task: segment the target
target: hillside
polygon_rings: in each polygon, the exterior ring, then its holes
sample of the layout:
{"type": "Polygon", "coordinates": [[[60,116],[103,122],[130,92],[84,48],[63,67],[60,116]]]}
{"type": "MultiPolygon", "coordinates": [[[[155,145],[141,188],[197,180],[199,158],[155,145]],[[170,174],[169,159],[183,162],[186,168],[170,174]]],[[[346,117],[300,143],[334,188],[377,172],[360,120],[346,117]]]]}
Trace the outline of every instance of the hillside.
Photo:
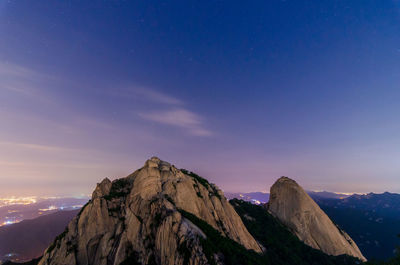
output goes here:
{"type": "Polygon", "coordinates": [[[54,237],[62,232],[73,217],[77,214],[79,210],[74,210],[72,211],[61,211],[29,220],[25,220],[19,223],[6,226],[0,227],[0,259],[6,259],[6,254],[12,254],[12,258],[17,258],[20,260],[29,260],[41,256],[46,248],[54,239],[54,237]]]}
{"type": "Polygon", "coordinates": [[[317,200],[318,204],[330,217],[337,224],[351,235],[365,255],[369,259],[387,259],[393,256],[396,248],[400,244],[400,240],[397,236],[400,232],[400,194],[389,193],[375,194],[371,193],[366,195],[354,195],[348,198],[342,200],[322,199],[317,200]]]}
{"type": "Polygon", "coordinates": [[[338,256],[331,256],[308,246],[301,241],[284,225],[261,206],[256,205],[237,199],[230,200],[230,202],[242,219],[246,227],[249,231],[267,250],[264,257],[265,259],[264,264],[295,264],[314,265],[324,264],[328,265],[333,264],[341,265],[352,264],[358,264],[360,263],[358,259],[346,255],[338,256]]]}

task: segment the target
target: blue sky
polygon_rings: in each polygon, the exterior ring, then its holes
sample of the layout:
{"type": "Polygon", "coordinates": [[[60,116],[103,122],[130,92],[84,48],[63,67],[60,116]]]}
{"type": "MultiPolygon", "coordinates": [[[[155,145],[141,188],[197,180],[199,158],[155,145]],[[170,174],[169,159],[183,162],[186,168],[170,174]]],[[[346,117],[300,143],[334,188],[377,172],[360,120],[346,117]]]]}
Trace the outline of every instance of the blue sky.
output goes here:
{"type": "Polygon", "coordinates": [[[290,176],[309,189],[348,192],[391,191],[400,192],[400,141],[399,137],[400,121],[400,44],[400,1],[252,1],[248,3],[241,1],[0,1],[0,194],[15,195],[74,195],[91,192],[95,184],[103,178],[124,176],[142,165],[152,155],[197,172],[227,191],[266,191],[280,175],[290,176]]]}

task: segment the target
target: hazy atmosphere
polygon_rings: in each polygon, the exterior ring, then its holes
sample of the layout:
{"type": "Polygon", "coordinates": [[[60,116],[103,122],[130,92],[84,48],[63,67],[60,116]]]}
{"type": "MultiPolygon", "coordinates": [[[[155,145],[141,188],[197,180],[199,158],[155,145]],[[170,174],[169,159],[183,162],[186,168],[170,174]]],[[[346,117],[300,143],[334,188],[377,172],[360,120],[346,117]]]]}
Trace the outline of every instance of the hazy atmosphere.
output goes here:
{"type": "Polygon", "coordinates": [[[189,168],[213,182],[226,191],[267,191],[277,178],[284,175],[296,179],[305,189],[341,192],[399,192],[400,124],[400,1],[252,1],[248,3],[219,1],[35,1],[0,1],[0,196],[79,195],[92,193],[95,183],[106,177],[113,178],[125,176],[143,165],[153,154],[181,168],[189,168]]]}

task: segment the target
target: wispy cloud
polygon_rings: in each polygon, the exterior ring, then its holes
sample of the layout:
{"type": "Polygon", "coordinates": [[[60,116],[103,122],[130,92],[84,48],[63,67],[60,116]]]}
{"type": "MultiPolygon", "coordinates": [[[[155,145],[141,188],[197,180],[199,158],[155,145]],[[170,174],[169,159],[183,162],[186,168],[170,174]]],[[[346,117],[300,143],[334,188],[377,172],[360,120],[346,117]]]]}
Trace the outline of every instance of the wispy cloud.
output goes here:
{"type": "Polygon", "coordinates": [[[172,105],[182,105],[183,103],[182,101],[176,98],[157,91],[151,89],[145,88],[136,88],[134,92],[140,96],[142,96],[147,100],[160,103],[172,105]]]}
{"type": "Polygon", "coordinates": [[[192,135],[199,136],[210,136],[213,134],[208,130],[203,127],[203,119],[198,115],[185,109],[170,109],[172,110],[159,111],[148,113],[140,113],[139,115],[144,119],[152,121],[163,124],[179,127],[183,128],[189,131],[192,135]]]}
{"type": "Polygon", "coordinates": [[[139,100],[144,101],[146,104],[142,106],[142,110],[138,110],[138,115],[145,120],[155,122],[160,124],[178,127],[195,136],[210,136],[214,134],[211,131],[205,128],[205,119],[200,115],[189,110],[185,105],[184,101],[178,98],[161,92],[156,90],[142,87],[132,87],[124,92],[118,92],[117,95],[127,97],[125,96],[135,97],[136,101],[140,96],[139,100]],[[148,104],[150,103],[158,103],[156,104],[148,104]],[[151,109],[148,109],[150,105],[151,109]]]}
{"type": "MultiPolygon", "coordinates": [[[[130,106],[131,102],[134,101],[135,111],[142,119],[159,123],[160,124],[178,127],[184,130],[183,131],[195,136],[208,136],[213,135],[211,131],[206,129],[205,120],[200,114],[192,112],[185,104],[183,100],[169,94],[154,89],[138,86],[127,86],[120,89],[110,89],[106,92],[122,101],[126,106],[130,106]]],[[[26,67],[15,64],[0,61],[0,95],[2,90],[6,96],[10,93],[17,93],[29,100],[35,99],[34,105],[40,100],[50,106],[55,104],[59,107],[59,100],[51,98],[46,92],[46,88],[55,80],[51,77],[26,67]]],[[[96,120],[95,122],[100,123],[96,120]]]]}
{"type": "Polygon", "coordinates": [[[70,148],[55,146],[50,145],[34,144],[28,143],[8,142],[0,142],[0,146],[7,146],[16,148],[17,147],[35,150],[40,151],[58,151],[62,152],[73,151],[78,151],[75,149],[70,148]]]}
{"type": "Polygon", "coordinates": [[[48,75],[38,72],[26,67],[11,63],[5,62],[0,61],[0,89],[4,91],[7,90],[16,93],[22,94],[26,96],[33,96],[36,98],[40,98],[44,99],[43,95],[39,95],[40,88],[43,84],[43,81],[48,81],[54,79],[48,75]]]}
{"type": "Polygon", "coordinates": [[[42,76],[42,75],[28,68],[23,67],[15,64],[3,62],[0,62],[0,75],[3,76],[11,77],[26,78],[34,78],[42,76]]]}
{"type": "Polygon", "coordinates": [[[136,101],[152,102],[159,103],[167,105],[181,105],[185,104],[179,99],[170,95],[161,92],[147,87],[137,86],[130,86],[122,88],[109,90],[106,93],[120,98],[130,99],[134,99],[136,101]]]}
{"type": "Polygon", "coordinates": [[[2,166],[10,168],[14,167],[17,168],[76,168],[80,169],[84,168],[88,169],[99,168],[105,168],[108,166],[107,165],[100,163],[94,164],[96,163],[53,163],[55,162],[49,163],[30,162],[22,161],[4,161],[0,160],[0,166],[2,166]]]}

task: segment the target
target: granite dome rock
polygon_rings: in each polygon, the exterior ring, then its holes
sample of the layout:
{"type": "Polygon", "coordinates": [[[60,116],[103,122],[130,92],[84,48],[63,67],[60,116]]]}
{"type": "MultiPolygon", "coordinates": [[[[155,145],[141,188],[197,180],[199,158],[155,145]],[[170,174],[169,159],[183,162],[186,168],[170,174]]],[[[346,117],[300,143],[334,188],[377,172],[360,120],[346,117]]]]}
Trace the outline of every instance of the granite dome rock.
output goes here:
{"type": "Polygon", "coordinates": [[[335,225],[329,218],[303,189],[302,187],[293,180],[287,177],[280,177],[270,189],[270,200],[268,204],[268,211],[285,225],[302,241],[306,244],[327,254],[335,256],[345,254],[358,258],[363,261],[366,261],[355,242],[351,239],[349,235],[335,225]]]}

